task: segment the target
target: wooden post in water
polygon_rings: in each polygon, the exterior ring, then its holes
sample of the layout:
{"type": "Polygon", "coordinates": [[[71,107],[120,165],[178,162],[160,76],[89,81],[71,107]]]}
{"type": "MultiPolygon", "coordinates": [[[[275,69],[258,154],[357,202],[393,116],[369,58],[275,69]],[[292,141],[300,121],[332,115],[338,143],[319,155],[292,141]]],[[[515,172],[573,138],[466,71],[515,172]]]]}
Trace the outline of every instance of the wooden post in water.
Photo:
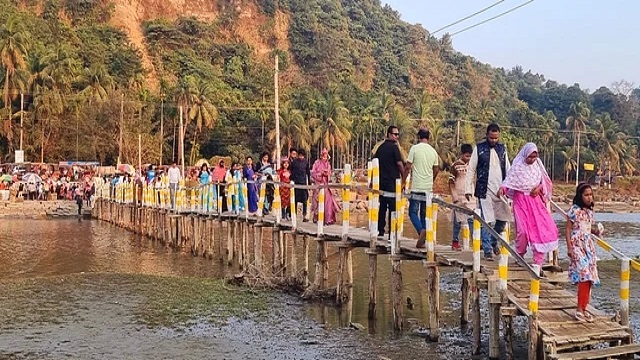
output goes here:
{"type": "Polygon", "coordinates": [[[440,307],[439,296],[440,292],[439,285],[440,278],[439,269],[436,262],[427,262],[427,286],[429,306],[429,340],[433,342],[437,342],[440,336],[439,317],[440,307]]]}
{"type": "Polygon", "coordinates": [[[218,244],[219,256],[219,260],[223,262],[224,252],[225,254],[224,247],[225,242],[224,239],[224,235],[222,215],[222,208],[223,204],[222,201],[222,197],[220,193],[220,187],[216,184],[217,192],[217,201],[218,229],[219,239],[218,244]]]}
{"type": "MultiPolygon", "coordinates": [[[[336,304],[341,305],[344,297],[344,278],[345,266],[352,265],[347,263],[347,258],[350,253],[350,249],[347,247],[350,222],[350,190],[346,188],[342,190],[342,198],[343,202],[342,207],[342,229],[341,236],[343,244],[339,248],[339,254],[336,291],[336,304]]],[[[344,171],[342,179],[342,184],[348,187],[351,183],[351,164],[344,164],[344,171]]]]}
{"type": "Polygon", "coordinates": [[[392,271],[392,287],[393,309],[393,313],[394,329],[398,331],[402,331],[404,327],[403,318],[404,320],[403,310],[404,306],[403,299],[403,288],[401,266],[401,259],[399,255],[399,246],[397,237],[398,221],[396,212],[394,211],[391,215],[390,233],[391,235],[391,249],[392,271]]]}
{"type": "Polygon", "coordinates": [[[377,234],[378,236],[377,224],[379,209],[379,195],[377,192],[379,189],[379,160],[375,157],[372,161],[368,162],[367,168],[368,178],[371,185],[371,189],[368,193],[369,204],[368,208],[370,241],[370,247],[368,251],[369,263],[369,300],[368,319],[375,319],[377,296],[376,288],[377,268],[377,234]]]}
{"type": "Polygon", "coordinates": [[[471,282],[473,274],[470,271],[463,269],[462,275],[461,296],[461,317],[460,321],[461,327],[465,328],[469,321],[469,315],[471,299],[471,289],[472,287],[471,282]]]}
{"type": "Polygon", "coordinates": [[[499,291],[500,281],[494,277],[490,277],[488,285],[489,299],[489,359],[500,359],[500,354],[500,311],[501,299],[499,291]]]}
{"type": "Polygon", "coordinates": [[[303,236],[303,249],[304,257],[303,274],[302,272],[303,280],[303,285],[305,289],[309,286],[310,281],[309,280],[309,236],[305,234],[303,236]]]}

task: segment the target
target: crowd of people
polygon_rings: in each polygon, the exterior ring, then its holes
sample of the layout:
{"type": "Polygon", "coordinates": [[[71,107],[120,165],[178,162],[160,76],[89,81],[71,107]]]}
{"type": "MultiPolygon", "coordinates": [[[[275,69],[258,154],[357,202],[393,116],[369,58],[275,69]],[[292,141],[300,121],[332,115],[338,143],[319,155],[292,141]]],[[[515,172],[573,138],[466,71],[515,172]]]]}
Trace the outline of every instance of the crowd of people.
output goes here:
{"type": "MultiPolygon", "coordinates": [[[[310,166],[305,150],[292,148],[287,157],[283,158],[277,171],[268,152],[264,152],[255,164],[252,156],[246,157],[244,164],[232,163],[227,169],[223,159],[211,169],[207,164],[202,164],[200,168],[191,170],[186,176],[196,180],[198,185],[206,185],[210,183],[220,183],[219,194],[223,197],[222,206],[224,211],[228,211],[226,197],[230,196],[234,197],[232,203],[235,210],[245,211],[245,206],[252,215],[257,214],[261,187],[265,182],[265,190],[263,208],[263,214],[272,213],[275,193],[275,187],[272,182],[276,180],[282,183],[293,183],[299,185],[327,185],[331,182],[332,169],[329,161],[330,157],[327,149],[322,150],[319,158],[310,166]],[[246,199],[239,184],[244,181],[248,183],[246,199]],[[227,186],[235,182],[236,186],[227,186]]],[[[293,188],[296,205],[301,204],[303,221],[307,222],[311,219],[316,223],[318,218],[318,208],[319,188],[314,188],[311,192],[311,209],[307,209],[309,197],[309,190],[301,188],[293,188]]],[[[324,223],[328,225],[335,223],[338,206],[333,194],[327,188],[325,192],[324,223]]],[[[291,218],[291,202],[292,188],[285,186],[279,186],[282,217],[286,219],[291,218]]]]}
{"type": "Polygon", "coordinates": [[[95,191],[94,178],[94,173],[92,169],[74,166],[55,169],[51,164],[33,165],[28,172],[17,164],[11,168],[3,166],[0,170],[0,194],[2,194],[2,200],[9,201],[36,200],[40,201],[61,200],[89,201],[95,191]]]}
{"type": "MultiPolygon", "coordinates": [[[[547,208],[553,189],[553,185],[539,156],[536,144],[528,142],[510,163],[505,144],[500,142],[500,126],[491,123],[487,128],[485,140],[474,146],[464,143],[460,148],[460,157],[452,165],[449,183],[453,202],[470,210],[478,210],[481,217],[496,233],[501,234],[509,222],[514,221],[516,234],[515,247],[518,254],[524,257],[529,248],[533,254],[533,263],[541,267],[546,254],[558,248],[558,229],[547,208]]],[[[417,143],[411,147],[407,160],[402,157],[398,141],[400,134],[397,127],[390,126],[384,143],[378,147],[374,155],[380,162],[380,187],[382,191],[395,192],[396,180],[401,179],[403,189],[407,178],[411,176],[409,215],[412,224],[418,234],[416,248],[424,248],[426,240],[426,225],[425,221],[426,199],[433,194],[433,184],[440,167],[437,153],[429,143],[430,134],[427,129],[419,129],[417,136],[417,143]]],[[[592,286],[599,284],[594,238],[590,235],[602,235],[603,228],[594,226],[593,201],[593,190],[589,184],[583,183],[577,187],[572,207],[568,210],[566,235],[567,251],[570,262],[569,273],[570,280],[578,286],[578,306],[574,315],[577,321],[593,321],[593,316],[587,310],[592,286]]],[[[384,238],[387,223],[395,206],[395,196],[381,196],[378,223],[378,237],[384,238]]],[[[480,232],[485,261],[492,261],[500,252],[498,241],[487,228],[483,227],[480,232]]],[[[463,223],[471,227],[472,217],[458,211],[452,213],[453,227],[452,249],[460,251],[459,234],[463,223]]]]}

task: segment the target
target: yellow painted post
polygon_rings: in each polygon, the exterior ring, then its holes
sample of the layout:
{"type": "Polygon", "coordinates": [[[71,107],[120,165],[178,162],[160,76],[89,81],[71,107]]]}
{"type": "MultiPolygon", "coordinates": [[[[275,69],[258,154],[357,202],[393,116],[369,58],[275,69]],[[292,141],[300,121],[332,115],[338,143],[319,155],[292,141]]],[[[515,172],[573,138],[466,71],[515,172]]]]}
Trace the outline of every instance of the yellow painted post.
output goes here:
{"type": "Polygon", "coordinates": [[[181,212],[185,209],[187,204],[186,201],[186,192],[184,179],[180,179],[179,184],[178,194],[180,202],[178,207],[177,212],[181,212]]]}
{"type": "Polygon", "coordinates": [[[238,216],[240,213],[240,198],[242,183],[235,180],[237,179],[233,178],[233,186],[232,184],[234,197],[233,199],[234,201],[234,206],[235,212],[238,216]]]}
{"type": "Polygon", "coordinates": [[[398,219],[397,212],[393,211],[391,214],[391,224],[389,224],[390,234],[391,255],[397,255],[398,251],[398,242],[397,235],[398,223],[398,219]]]}
{"type": "Polygon", "coordinates": [[[274,187],[274,198],[272,206],[274,213],[275,211],[275,216],[276,224],[280,224],[281,222],[282,213],[281,208],[281,201],[279,184],[279,180],[277,176],[275,177],[274,178],[275,182],[274,187]]]}
{"type": "Polygon", "coordinates": [[[401,240],[401,232],[400,232],[402,217],[403,209],[401,181],[400,179],[396,179],[395,190],[395,211],[397,219],[397,226],[395,229],[395,237],[398,242],[401,240]]]}
{"type": "MultiPolygon", "coordinates": [[[[258,217],[260,221],[262,221],[265,198],[266,188],[266,184],[262,181],[260,188],[258,206],[258,217]]],[[[264,181],[267,178],[263,178],[264,181]]]]}
{"type": "Polygon", "coordinates": [[[630,287],[629,289],[630,281],[630,258],[626,258],[621,260],[620,287],[620,324],[624,326],[629,326],[629,303],[630,287]]]}
{"type": "Polygon", "coordinates": [[[433,215],[432,226],[433,237],[434,243],[435,243],[437,239],[437,235],[438,215],[439,205],[436,203],[432,201],[432,217],[433,215]]]}
{"type": "MultiPolygon", "coordinates": [[[[345,241],[349,233],[350,211],[350,206],[351,192],[349,188],[345,188],[342,193],[343,197],[342,212],[342,237],[345,241]]],[[[344,164],[344,171],[342,181],[343,185],[347,186],[351,185],[351,164],[344,164]]]]}
{"type": "Polygon", "coordinates": [[[225,187],[226,197],[226,201],[228,212],[234,213],[233,212],[233,190],[232,181],[231,183],[227,182],[225,187]]]}
{"type": "Polygon", "coordinates": [[[319,237],[324,234],[324,230],[323,228],[324,224],[325,212],[324,214],[325,208],[324,204],[325,198],[325,188],[321,188],[319,191],[318,200],[318,207],[317,212],[318,210],[317,221],[317,231],[318,237],[319,237]]]}
{"type": "Polygon", "coordinates": [[[500,250],[499,269],[499,283],[498,283],[500,291],[507,291],[508,271],[508,264],[509,254],[508,250],[506,246],[501,246],[500,250]]]}
{"type": "Polygon", "coordinates": [[[242,182],[242,191],[244,202],[243,206],[244,206],[245,217],[248,219],[249,215],[248,198],[248,184],[246,180],[242,182]]]}
{"type": "MultiPolygon", "coordinates": [[[[530,296],[528,310],[535,316],[538,312],[538,307],[540,287],[540,280],[538,279],[532,278],[530,288],[530,296]]],[[[531,266],[535,273],[539,276],[540,272],[540,266],[536,264],[531,265],[531,266]]]]}
{"type": "Polygon", "coordinates": [[[467,221],[465,220],[462,225],[462,246],[463,250],[469,250],[470,248],[470,231],[469,226],[467,221]]]}
{"type": "Polygon", "coordinates": [[[377,237],[378,233],[377,225],[379,214],[379,205],[380,207],[379,198],[380,183],[379,174],[379,160],[376,158],[374,158],[371,163],[372,169],[371,178],[372,186],[372,190],[373,190],[370,194],[371,204],[369,208],[370,220],[370,230],[373,238],[377,237]]]}
{"type": "MultiPolygon", "coordinates": [[[[480,270],[481,250],[481,225],[480,221],[476,218],[474,218],[473,225],[473,271],[479,274],[480,270]]],[[[480,210],[476,208],[475,212],[478,217],[480,217],[480,210]]]]}
{"type": "Polygon", "coordinates": [[[294,183],[292,180],[290,183],[290,205],[291,221],[293,230],[297,229],[297,213],[295,195],[294,183]]]}
{"type": "Polygon", "coordinates": [[[427,257],[427,261],[435,261],[434,223],[433,222],[433,210],[434,210],[432,198],[432,193],[427,193],[426,206],[426,235],[427,257]]]}

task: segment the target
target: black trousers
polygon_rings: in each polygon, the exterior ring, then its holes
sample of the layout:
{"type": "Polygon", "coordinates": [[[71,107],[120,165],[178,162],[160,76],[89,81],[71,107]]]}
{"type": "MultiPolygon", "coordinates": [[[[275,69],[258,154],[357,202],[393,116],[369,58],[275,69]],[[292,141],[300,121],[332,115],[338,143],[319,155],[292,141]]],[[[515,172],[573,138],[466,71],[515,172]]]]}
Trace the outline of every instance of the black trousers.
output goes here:
{"type": "Polygon", "coordinates": [[[388,218],[389,228],[391,225],[391,212],[395,211],[396,201],[395,197],[389,197],[379,196],[380,204],[378,218],[378,236],[384,236],[385,232],[385,227],[388,218]]]}
{"type": "Polygon", "coordinates": [[[302,203],[303,211],[303,216],[306,216],[307,212],[308,189],[294,189],[296,205],[296,208],[298,203],[302,203]]]}

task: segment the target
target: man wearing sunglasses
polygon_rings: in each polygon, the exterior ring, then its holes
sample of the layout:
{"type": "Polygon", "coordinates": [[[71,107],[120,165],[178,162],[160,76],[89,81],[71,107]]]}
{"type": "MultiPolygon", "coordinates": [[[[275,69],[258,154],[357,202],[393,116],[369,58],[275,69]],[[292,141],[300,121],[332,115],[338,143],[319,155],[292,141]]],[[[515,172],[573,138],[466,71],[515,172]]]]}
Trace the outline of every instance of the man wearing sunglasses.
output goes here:
{"type": "MultiPolygon", "coordinates": [[[[395,192],[396,179],[400,179],[404,180],[402,176],[404,172],[404,165],[398,142],[400,134],[399,129],[395,126],[390,126],[387,130],[385,141],[380,145],[374,155],[374,158],[378,158],[380,169],[380,190],[388,192],[395,192]]],[[[395,197],[390,197],[380,196],[380,203],[378,221],[378,238],[384,238],[387,217],[389,220],[389,224],[391,224],[391,212],[395,210],[395,197]]],[[[401,185],[404,187],[404,183],[401,185]]]]}

